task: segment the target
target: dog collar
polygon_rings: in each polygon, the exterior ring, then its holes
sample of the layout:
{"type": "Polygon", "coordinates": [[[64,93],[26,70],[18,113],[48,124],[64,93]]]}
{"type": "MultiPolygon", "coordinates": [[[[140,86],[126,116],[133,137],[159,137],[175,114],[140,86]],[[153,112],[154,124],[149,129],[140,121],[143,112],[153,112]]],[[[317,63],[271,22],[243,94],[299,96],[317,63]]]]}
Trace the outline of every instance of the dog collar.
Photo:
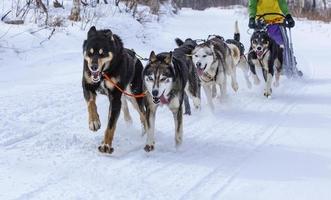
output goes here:
{"type": "Polygon", "coordinates": [[[218,73],[218,68],[217,68],[215,76],[213,77],[209,74],[206,72],[202,73],[208,78],[208,81],[204,80],[203,76],[199,76],[201,80],[207,83],[214,81],[216,81],[216,80],[218,73]]]}
{"type": "Polygon", "coordinates": [[[213,77],[207,76],[208,78],[208,80],[206,80],[202,77],[204,76],[200,76],[200,78],[202,81],[207,83],[215,80],[215,78],[213,77]]]}

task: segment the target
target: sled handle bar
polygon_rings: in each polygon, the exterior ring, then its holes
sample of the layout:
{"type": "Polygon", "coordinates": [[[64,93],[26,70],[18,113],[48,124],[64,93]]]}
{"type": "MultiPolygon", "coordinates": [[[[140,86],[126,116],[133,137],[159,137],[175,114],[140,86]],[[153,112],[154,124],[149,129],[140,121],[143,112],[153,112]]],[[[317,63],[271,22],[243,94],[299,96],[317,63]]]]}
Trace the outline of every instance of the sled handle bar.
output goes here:
{"type": "Polygon", "coordinates": [[[281,16],[281,17],[285,18],[285,15],[284,15],[280,13],[265,13],[261,15],[256,15],[257,19],[258,20],[266,16],[273,15],[281,16]]]}
{"type": "MultiPolygon", "coordinates": [[[[280,13],[267,13],[260,15],[256,15],[257,19],[256,18],[257,24],[257,29],[263,29],[269,26],[270,24],[265,23],[264,18],[265,16],[274,15],[281,16],[279,17],[285,18],[285,15],[284,15],[280,13]]],[[[283,26],[289,28],[289,27],[285,25],[287,24],[285,22],[281,23],[270,23],[272,24],[276,24],[280,26],[283,26]]]]}

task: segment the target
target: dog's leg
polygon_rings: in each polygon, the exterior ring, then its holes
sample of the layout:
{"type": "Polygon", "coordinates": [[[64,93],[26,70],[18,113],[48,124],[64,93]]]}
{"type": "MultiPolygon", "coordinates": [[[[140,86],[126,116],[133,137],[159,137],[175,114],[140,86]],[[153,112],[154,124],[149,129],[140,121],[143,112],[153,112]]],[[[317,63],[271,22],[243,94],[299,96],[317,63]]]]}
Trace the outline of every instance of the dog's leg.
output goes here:
{"type": "Polygon", "coordinates": [[[219,76],[219,82],[218,82],[220,86],[221,95],[220,100],[224,99],[225,97],[226,99],[227,91],[227,78],[225,73],[220,73],[219,76]]]}
{"type": "Polygon", "coordinates": [[[249,61],[249,65],[250,71],[251,71],[253,75],[254,83],[255,85],[259,85],[260,83],[260,81],[256,73],[256,68],[254,64],[250,62],[249,61]]]}
{"type": "Polygon", "coordinates": [[[203,85],[204,90],[207,98],[208,105],[209,105],[211,110],[213,111],[214,109],[214,107],[212,99],[212,92],[211,88],[212,86],[207,85],[203,85]]]}
{"type": "Polygon", "coordinates": [[[267,76],[266,86],[264,94],[264,97],[265,95],[268,99],[269,95],[270,97],[272,92],[271,85],[272,81],[273,77],[274,76],[270,73],[268,73],[267,76]]]}
{"type": "Polygon", "coordinates": [[[191,115],[191,110],[189,101],[188,96],[186,92],[185,91],[183,96],[184,100],[184,104],[185,110],[184,114],[191,115]]]}
{"type": "Polygon", "coordinates": [[[212,98],[215,98],[217,95],[217,86],[216,88],[217,84],[212,84],[211,87],[212,94],[212,98]]]}
{"type": "Polygon", "coordinates": [[[271,96],[272,91],[271,86],[274,73],[273,66],[273,62],[272,64],[270,60],[268,63],[269,68],[268,69],[270,70],[267,70],[263,69],[264,79],[265,77],[266,83],[266,87],[264,93],[264,97],[265,95],[268,99],[268,97],[271,96]]]}
{"type": "Polygon", "coordinates": [[[178,110],[178,111],[173,113],[174,117],[175,125],[175,141],[176,147],[178,147],[182,144],[183,136],[183,121],[182,106],[180,106],[178,110]]]}
{"type": "Polygon", "coordinates": [[[132,117],[130,116],[130,112],[129,112],[127,100],[125,96],[122,96],[121,100],[122,102],[122,109],[124,116],[124,120],[129,123],[132,123],[132,117]]]}
{"type": "MultiPolygon", "coordinates": [[[[193,75],[195,74],[193,73],[191,78],[189,78],[189,81],[185,88],[185,91],[188,96],[193,100],[194,107],[197,109],[200,109],[201,103],[201,98],[200,87],[201,89],[200,83],[197,77],[193,75]]],[[[185,111],[186,113],[186,110],[185,111]]]]}
{"type": "Polygon", "coordinates": [[[178,147],[182,144],[183,136],[183,120],[182,122],[183,117],[182,106],[178,98],[174,98],[170,104],[169,103],[169,107],[173,114],[175,125],[175,141],[176,147],[178,147]]]}
{"type": "Polygon", "coordinates": [[[101,125],[99,118],[99,116],[97,112],[97,107],[95,102],[96,100],[96,95],[91,93],[90,94],[90,98],[87,102],[88,113],[89,129],[92,131],[98,131],[96,130],[100,129],[101,125]]]}
{"type": "Polygon", "coordinates": [[[152,105],[151,105],[147,107],[146,111],[147,129],[147,135],[146,144],[144,148],[145,151],[148,152],[153,151],[154,149],[155,141],[154,137],[155,131],[155,122],[156,106],[152,105]]]}
{"type": "Polygon", "coordinates": [[[275,79],[274,86],[277,87],[279,86],[279,82],[281,73],[281,63],[277,60],[276,66],[275,79]]]}
{"type": "Polygon", "coordinates": [[[277,87],[279,86],[280,74],[280,72],[276,71],[275,76],[274,86],[277,87]]]}
{"type": "Polygon", "coordinates": [[[130,101],[133,106],[138,113],[140,117],[140,119],[142,126],[142,135],[144,135],[145,134],[147,130],[146,119],[145,114],[146,112],[144,108],[144,99],[142,98],[130,98],[130,101]]]}
{"type": "Polygon", "coordinates": [[[146,115],[145,104],[144,106],[145,101],[144,98],[137,98],[136,100],[137,106],[137,110],[139,114],[142,127],[142,135],[144,135],[147,131],[147,126],[146,115]]]}
{"type": "Polygon", "coordinates": [[[265,70],[263,67],[262,70],[263,74],[262,72],[265,82],[267,82],[268,76],[267,77],[268,73],[268,70],[265,70]]]}
{"type": "Polygon", "coordinates": [[[108,153],[111,154],[114,150],[112,146],[112,143],[116,126],[117,121],[121,110],[121,93],[117,91],[115,92],[113,92],[113,97],[109,96],[109,98],[111,102],[109,108],[109,112],[107,129],[105,131],[104,139],[102,143],[98,148],[100,152],[104,153],[108,153]]]}
{"type": "Polygon", "coordinates": [[[249,66],[245,57],[246,56],[242,56],[240,60],[240,62],[238,66],[240,67],[243,73],[246,83],[247,87],[250,89],[252,88],[252,84],[249,79],[249,66]]]}
{"type": "Polygon", "coordinates": [[[236,68],[232,63],[230,75],[231,77],[231,83],[232,89],[236,92],[238,91],[239,87],[236,77],[236,68]]]}

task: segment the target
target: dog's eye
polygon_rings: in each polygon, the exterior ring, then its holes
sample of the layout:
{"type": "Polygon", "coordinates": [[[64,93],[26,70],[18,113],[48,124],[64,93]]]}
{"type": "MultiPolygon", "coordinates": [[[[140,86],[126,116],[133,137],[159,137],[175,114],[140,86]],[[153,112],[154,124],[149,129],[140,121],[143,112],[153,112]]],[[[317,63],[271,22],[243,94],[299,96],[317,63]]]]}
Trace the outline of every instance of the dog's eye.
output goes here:
{"type": "Polygon", "coordinates": [[[204,58],[208,56],[206,55],[201,56],[204,58]]]}
{"type": "Polygon", "coordinates": [[[198,57],[198,55],[193,55],[196,57],[198,57]]]}
{"type": "Polygon", "coordinates": [[[257,40],[253,40],[252,42],[253,44],[257,44],[257,40]]]}
{"type": "Polygon", "coordinates": [[[153,77],[152,76],[148,76],[147,79],[149,81],[153,81],[153,77]]]}
{"type": "Polygon", "coordinates": [[[163,82],[167,80],[167,79],[168,78],[164,77],[159,80],[162,82],[163,82]]]}

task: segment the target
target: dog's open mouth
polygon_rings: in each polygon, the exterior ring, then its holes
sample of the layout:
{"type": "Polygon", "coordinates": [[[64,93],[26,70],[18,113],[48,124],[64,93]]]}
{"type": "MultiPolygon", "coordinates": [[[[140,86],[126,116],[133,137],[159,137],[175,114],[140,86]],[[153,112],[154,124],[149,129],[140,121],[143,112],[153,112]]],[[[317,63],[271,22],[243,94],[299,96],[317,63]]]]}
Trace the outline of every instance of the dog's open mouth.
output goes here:
{"type": "Polygon", "coordinates": [[[199,76],[203,76],[205,74],[204,70],[206,69],[207,65],[206,63],[205,66],[202,68],[197,68],[197,72],[199,76]]]}
{"type": "Polygon", "coordinates": [[[165,104],[169,104],[169,101],[168,100],[164,95],[163,93],[160,97],[154,97],[153,95],[153,103],[156,104],[160,104],[158,103],[165,104]]]}
{"type": "Polygon", "coordinates": [[[206,72],[202,69],[198,69],[198,74],[201,80],[205,82],[208,82],[214,79],[213,75],[212,77],[208,72],[206,72]]]}
{"type": "Polygon", "coordinates": [[[258,58],[261,59],[263,57],[264,51],[262,50],[257,50],[255,51],[258,58]]]}
{"type": "Polygon", "coordinates": [[[199,69],[198,67],[197,71],[199,76],[202,76],[204,74],[204,70],[203,69],[199,69]]]}
{"type": "Polygon", "coordinates": [[[101,73],[98,71],[91,71],[91,77],[93,82],[96,83],[100,81],[101,79],[101,73]]]}

